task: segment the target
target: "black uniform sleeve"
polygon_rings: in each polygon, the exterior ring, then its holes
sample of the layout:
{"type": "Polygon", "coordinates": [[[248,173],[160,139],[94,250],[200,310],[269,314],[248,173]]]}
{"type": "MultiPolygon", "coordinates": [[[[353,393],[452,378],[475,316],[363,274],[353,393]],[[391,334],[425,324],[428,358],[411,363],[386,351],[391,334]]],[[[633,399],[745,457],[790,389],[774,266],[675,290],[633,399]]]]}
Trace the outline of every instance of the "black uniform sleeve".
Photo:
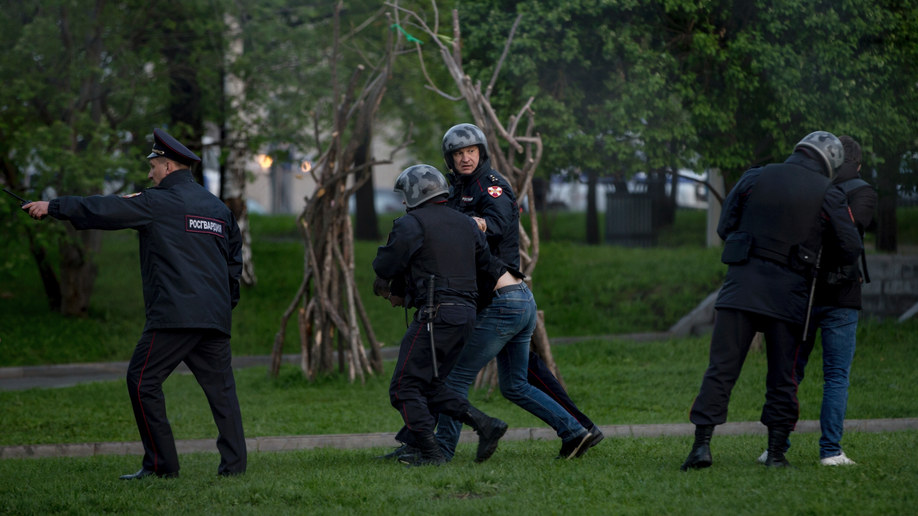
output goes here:
{"type": "MultiPolygon", "coordinates": [[[[823,204],[823,217],[827,222],[827,226],[831,228],[835,235],[838,248],[832,254],[838,256],[839,261],[848,264],[854,263],[860,255],[863,249],[861,239],[848,207],[847,199],[843,191],[837,187],[830,187],[826,193],[823,204]]],[[[824,254],[830,251],[824,250],[824,254]]]]}
{"type": "Polygon", "coordinates": [[[475,236],[475,246],[476,268],[492,277],[495,284],[498,280],[508,269],[506,265],[495,255],[491,253],[485,233],[481,232],[476,222],[470,219],[469,222],[475,236]]]}
{"type": "MultiPolygon", "coordinates": [[[[487,225],[486,233],[486,237],[502,240],[509,225],[515,222],[513,203],[508,193],[504,192],[496,198],[486,193],[480,195],[479,205],[481,217],[485,220],[487,225]]],[[[502,188],[509,189],[509,186],[502,186],[502,188]]]]}
{"type": "Polygon", "coordinates": [[[146,192],[126,197],[112,195],[83,197],[73,196],[58,197],[49,203],[49,214],[53,217],[60,220],[69,220],[77,230],[97,229],[108,230],[133,229],[143,229],[152,223],[154,214],[152,196],[146,192]]]}
{"type": "Polygon", "coordinates": [[[759,168],[748,170],[741,178],[724,200],[718,225],[717,232],[722,240],[726,240],[728,235],[732,232],[736,230],[739,225],[744,205],[761,172],[759,168]]]}
{"type": "Polygon", "coordinates": [[[861,233],[864,229],[869,226],[873,218],[878,202],[878,196],[875,190],[870,187],[865,187],[854,193],[849,200],[849,206],[861,233]]]}
{"type": "Polygon", "coordinates": [[[411,259],[423,244],[423,230],[415,218],[411,216],[404,216],[395,220],[386,245],[378,248],[377,255],[373,262],[373,268],[378,277],[389,280],[404,276],[409,266],[411,259]]]}
{"type": "Polygon", "coordinates": [[[243,268],[242,245],[242,240],[240,231],[234,216],[230,213],[228,224],[228,247],[227,251],[228,279],[230,288],[231,300],[231,307],[235,308],[240,299],[240,279],[243,268]]]}

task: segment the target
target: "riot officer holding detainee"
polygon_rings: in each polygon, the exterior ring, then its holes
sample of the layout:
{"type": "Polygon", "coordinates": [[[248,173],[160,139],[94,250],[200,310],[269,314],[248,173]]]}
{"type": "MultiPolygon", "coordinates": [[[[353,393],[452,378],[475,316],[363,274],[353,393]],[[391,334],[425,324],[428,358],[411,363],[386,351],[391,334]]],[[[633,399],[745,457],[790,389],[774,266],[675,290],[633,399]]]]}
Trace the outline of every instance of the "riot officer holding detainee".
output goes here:
{"type": "Polygon", "coordinates": [[[395,220],[386,245],[380,247],[372,265],[379,279],[374,284],[374,293],[391,298],[393,281],[403,286],[409,303],[418,308],[402,342],[390,386],[390,402],[403,418],[406,427],[417,443],[419,453],[403,456],[398,459],[412,466],[443,464],[447,462],[433,434],[436,423],[432,413],[446,414],[471,427],[478,433],[479,443],[475,461],[480,462],[490,458],[507,429],[507,424],[472,407],[466,399],[447,387],[444,381],[451,371],[474,328],[477,291],[476,276],[479,272],[491,276],[495,282],[507,268],[490,253],[486,239],[473,220],[447,207],[448,184],[441,173],[429,165],[416,165],[404,170],[396,181],[395,191],[403,195],[408,214],[395,220]]]}
{"type": "Polygon", "coordinates": [[[144,450],[142,467],[138,472],[120,477],[124,480],[141,479],[149,476],[176,477],[179,472],[179,463],[172,431],[166,413],[161,384],[181,362],[185,362],[205,392],[219,432],[217,447],[222,457],[217,474],[226,476],[245,473],[247,456],[240,411],[231,364],[231,312],[239,300],[239,282],[242,266],[240,233],[232,213],[221,201],[195,182],[188,168],[201,159],[164,131],[155,128],[148,176],[155,185],[142,192],[124,196],[59,197],[49,202],[34,202],[23,207],[33,218],[40,219],[46,215],[69,222],[77,229],[135,229],[140,235],[140,256],[146,317],[146,324],[128,367],[127,378],[128,389],[144,450]]]}
{"type": "Polygon", "coordinates": [[[760,421],[768,427],[768,455],[766,467],[790,467],[785,455],[786,442],[799,417],[795,371],[807,318],[810,284],[822,254],[831,255],[839,262],[851,264],[860,256],[862,245],[843,192],[832,184],[831,176],[842,166],[844,155],[842,143],[832,133],[817,131],[803,138],[786,162],[749,169],[725,199],[717,232],[726,241],[721,260],[730,266],[715,305],[717,312],[710,350],[710,362],[699,393],[691,409],[690,419],[696,426],[694,445],[682,467],[682,471],[712,466],[710,442],[715,426],[726,422],[728,402],[755,333],[765,333],[768,366],[766,400],[760,421]]]}

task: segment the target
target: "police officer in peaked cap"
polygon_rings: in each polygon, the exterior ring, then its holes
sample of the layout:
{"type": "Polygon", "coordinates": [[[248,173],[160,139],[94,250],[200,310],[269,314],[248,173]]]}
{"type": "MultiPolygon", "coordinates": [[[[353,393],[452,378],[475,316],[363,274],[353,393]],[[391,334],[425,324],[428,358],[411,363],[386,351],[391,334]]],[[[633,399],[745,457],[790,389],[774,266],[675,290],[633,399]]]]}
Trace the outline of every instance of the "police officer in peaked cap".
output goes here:
{"type": "Polygon", "coordinates": [[[696,426],[694,445],[681,470],[705,468],[712,465],[710,442],[715,426],[726,422],[729,399],[756,331],[764,333],[768,364],[766,400],[760,421],[768,427],[767,467],[790,467],[785,455],[786,442],[799,417],[795,371],[803,340],[811,281],[821,255],[830,255],[847,264],[854,263],[861,253],[862,245],[856,226],[849,212],[845,194],[831,180],[844,161],[844,151],[839,139],[824,130],[808,134],[797,144],[792,155],[782,163],[752,168],[744,174],[725,199],[717,231],[725,243],[721,261],[728,265],[727,277],[714,305],[717,311],[710,349],[710,361],[698,395],[691,408],[690,419],[696,426]]]}
{"type": "Polygon", "coordinates": [[[185,362],[205,392],[219,432],[217,446],[221,456],[218,475],[232,475],[245,473],[247,457],[240,411],[231,364],[231,312],[239,300],[239,279],[242,268],[241,241],[238,226],[230,210],[218,199],[194,181],[189,167],[202,160],[162,129],[155,129],[148,176],[155,186],[138,193],[122,196],[59,197],[49,202],[36,202],[23,206],[33,218],[40,219],[46,215],[69,222],[78,230],[97,229],[111,230],[135,229],[140,235],[140,254],[146,322],[128,367],[127,385],[144,451],[141,470],[119,478],[126,480],[139,479],[150,476],[177,477],[179,472],[179,463],[171,427],[166,414],[161,384],[181,362],[185,362]]]}
{"type": "Polygon", "coordinates": [[[473,428],[479,436],[476,462],[487,460],[494,452],[507,429],[507,424],[482,412],[469,404],[467,399],[447,387],[444,381],[451,371],[474,328],[477,292],[476,273],[488,274],[495,282],[507,269],[490,251],[484,235],[470,218],[446,207],[449,186],[441,173],[429,165],[415,165],[403,171],[396,181],[395,191],[404,197],[408,214],[395,220],[386,245],[379,248],[372,265],[378,278],[373,292],[389,299],[393,292],[392,283],[401,284],[408,304],[418,308],[402,341],[389,392],[391,405],[397,410],[416,441],[420,451],[397,458],[410,466],[439,465],[447,462],[434,434],[435,420],[432,413],[446,414],[473,428]]]}

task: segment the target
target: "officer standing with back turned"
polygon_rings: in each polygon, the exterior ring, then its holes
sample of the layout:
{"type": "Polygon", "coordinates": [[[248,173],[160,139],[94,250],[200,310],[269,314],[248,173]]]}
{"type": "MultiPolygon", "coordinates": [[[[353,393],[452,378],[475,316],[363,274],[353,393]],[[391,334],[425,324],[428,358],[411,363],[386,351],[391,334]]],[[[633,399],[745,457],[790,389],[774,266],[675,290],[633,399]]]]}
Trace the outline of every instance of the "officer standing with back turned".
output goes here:
{"type": "Polygon", "coordinates": [[[124,480],[141,479],[149,476],[178,477],[179,463],[171,427],[166,415],[162,383],[181,362],[185,362],[205,392],[219,432],[217,446],[221,456],[218,474],[224,476],[245,473],[247,457],[240,411],[231,364],[230,336],[232,310],[239,301],[239,282],[242,266],[240,233],[233,215],[221,201],[195,182],[188,168],[201,159],[164,131],[155,128],[148,176],[155,185],[142,192],[124,196],[59,197],[49,202],[36,202],[23,206],[33,218],[39,219],[46,215],[69,221],[77,229],[138,230],[140,238],[140,257],[146,317],[146,324],[128,367],[127,378],[128,389],[144,450],[142,467],[138,472],[120,477],[124,480]]]}
{"type": "Polygon", "coordinates": [[[846,263],[853,263],[861,253],[861,241],[848,209],[845,194],[829,179],[844,161],[842,143],[831,133],[818,131],[808,135],[796,145],[794,153],[783,163],[749,169],[725,199],[717,233],[726,241],[721,261],[729,265],[726,279],[715,304],[717,312],[710,350],[710,362],[699,393],[691,409],[690,420],[696,425],[695,443],[681,470],[711,467],[710,441],[715,426],[726,422],[728,402],[755,333],[765,333],[768,366],[766,400],[760,421],[768,427],[768,457],[766,467],[790,467],[785,455],[785,443],[799,416],[795,365],[803,339],[812,276],[822,254],[831,255],[846,263]]]}

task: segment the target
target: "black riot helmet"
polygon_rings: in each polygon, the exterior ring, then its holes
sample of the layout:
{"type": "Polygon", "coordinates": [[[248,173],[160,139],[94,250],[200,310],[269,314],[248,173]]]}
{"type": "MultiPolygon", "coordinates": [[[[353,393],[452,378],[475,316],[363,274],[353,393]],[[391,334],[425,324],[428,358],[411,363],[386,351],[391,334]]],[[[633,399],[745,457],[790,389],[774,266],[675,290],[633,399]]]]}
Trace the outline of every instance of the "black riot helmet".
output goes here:
{"type": "Polygon", "coordinates": [[[398,176],[393,191],[403,195],[407,208],[415,208],[425,201],[440,195],[449,194],[449,186],[445,177],[434,167],[424,164],[419,164],[407,168],[398,176]]]}
{"type": "Polygon", "coordinates": [[[456,171],[452,156],[452,153],[463,148],[475,145],[479,146],[480,156],[480,162],[488,158],[488,147],[486,138],[482,130],[473,124],[464,123],[453,126],[445,133],[442,143],[442,150],[445,162],[449,170],[456,171]]]}
{"type": "Polygon", "coordinates": [[[839,139],[831,133],[824,131],[815,131],[806,136],[796,145],[794,150],[804,148],[814,152],[819,160],[824,166],[827,177],[832,178],[844,162],[844,150],[843,145],[839,139]]]}

